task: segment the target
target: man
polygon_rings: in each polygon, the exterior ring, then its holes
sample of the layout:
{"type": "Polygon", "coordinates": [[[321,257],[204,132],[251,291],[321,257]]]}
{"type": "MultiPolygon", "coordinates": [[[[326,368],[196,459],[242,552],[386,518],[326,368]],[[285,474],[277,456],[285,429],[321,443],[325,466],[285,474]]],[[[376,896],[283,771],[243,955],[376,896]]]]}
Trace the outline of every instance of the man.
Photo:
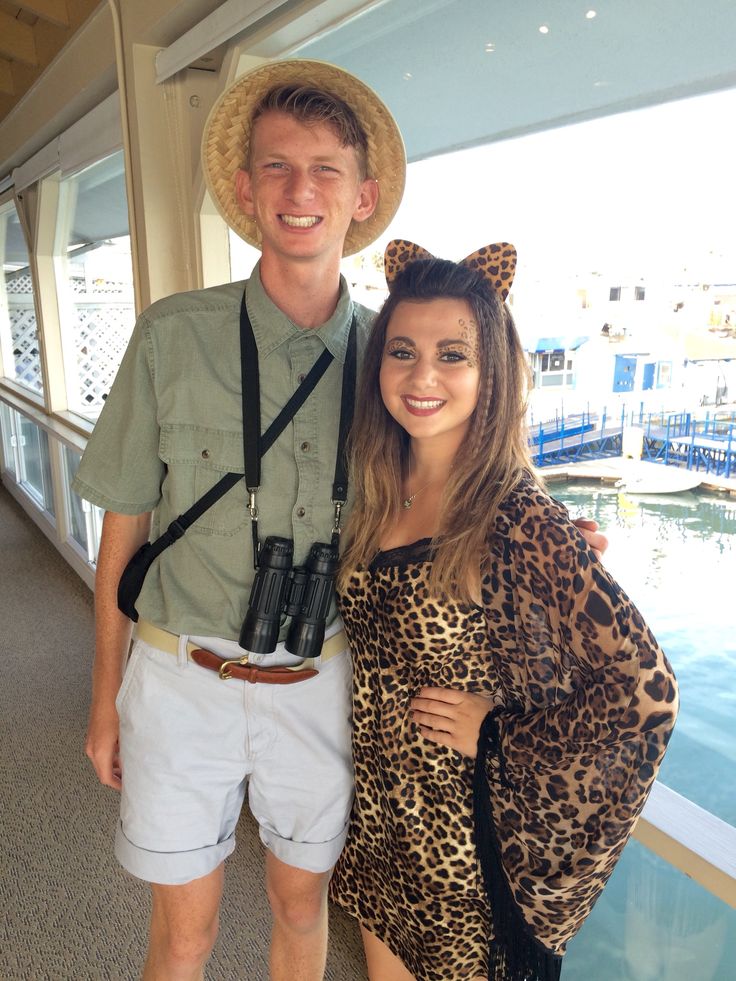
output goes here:
{"type": "Polygon", "coordinates": [[[271,534],[294,540],[294,564],[303,561],[313,542],[329,542],[335,520],[333,476],[337,455],[342,378],[352,320],[361,339],[371,313],[351,302],[338,268],[342,255],[362,249],[381,234],[394,215],[403,191],[405,160],[400,135],[387,109],[366,86],[340,69],[314,62],[293,61],[264,65],[238,81],[217,103],[204,130],[203,163],[210,191],[227,222],[263,254],[246,287],[246,307],[257,349],[261,426],[241,399],[241,351],[239,329],[242,283],[159,300],[141,317],[75,480],[76,491],[106,510],[96,580],[97,639],[87,752],[103,784],[122,790],[116,854],[126,869],[152,883],[153,906],[149,949],[143,976],[148,981],[200,978],[216,935],[225,859],[234,848],[234,831],[246,787],[266,850],[266,884],[273,915],[270,969],[274,981],[315,981],[323,976],[327,941],[326,887],[344,840],[351,799],[349,659],[332,603],[322,655],[303,663],[280,643],[272,654],[247,654],[237,645],[254,577],[248,505],[261,543],[271,534]],[[136,641],[122,678],[132,624],[117,608],[117,585],[128,561],[149,537],[155,538],[228,472],[244,472],[243,432],[266,431],[325,348],[335,357],[304,404],[264,456],[257,494],[250,498],[241,480],[151,565],[136,604],[140,616],[136,641]]]}

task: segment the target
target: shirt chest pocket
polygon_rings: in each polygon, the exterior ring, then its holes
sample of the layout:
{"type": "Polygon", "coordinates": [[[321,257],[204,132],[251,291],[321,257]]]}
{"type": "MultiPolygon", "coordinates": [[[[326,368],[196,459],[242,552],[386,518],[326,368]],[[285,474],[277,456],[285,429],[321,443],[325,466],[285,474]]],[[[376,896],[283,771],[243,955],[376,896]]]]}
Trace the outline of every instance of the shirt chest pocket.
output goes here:
{"type": "MultiPolygon", "coordinates": [[[[244,473],[242,433],[186,425],[166,424],[161,427],[159,453],[168,470],[162,487],[163,498],[172,518],[187,510],[230,472],[244,473]]],[[[186,534],[232,535],[243,529],[248,519],[245,483],[242,479],[232,487],[193,524],[186,534]]]]}

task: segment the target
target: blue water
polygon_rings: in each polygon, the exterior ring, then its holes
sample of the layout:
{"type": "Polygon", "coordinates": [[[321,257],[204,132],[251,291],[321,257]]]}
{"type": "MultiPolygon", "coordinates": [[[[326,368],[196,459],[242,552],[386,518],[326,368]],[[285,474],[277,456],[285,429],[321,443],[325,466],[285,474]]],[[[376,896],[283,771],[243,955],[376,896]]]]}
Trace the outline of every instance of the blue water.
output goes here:
{"type": "MultiPolygon", "coordinates": [[[[572,516],[596,517],[611,542],[603,561],[640,610],[675,668],[680,687],[681,707],[678,722],[659,776],[660,781],[734,826],[736,818],[736,499],[690,493],[657,497],[626,495],[600,484],[550,483],[549,491],[569,508],[572,516]]],[[[570,946],[563,973],[564,981],[736,981],[736,912],[633,840],[588,921],[570,946]]]]}

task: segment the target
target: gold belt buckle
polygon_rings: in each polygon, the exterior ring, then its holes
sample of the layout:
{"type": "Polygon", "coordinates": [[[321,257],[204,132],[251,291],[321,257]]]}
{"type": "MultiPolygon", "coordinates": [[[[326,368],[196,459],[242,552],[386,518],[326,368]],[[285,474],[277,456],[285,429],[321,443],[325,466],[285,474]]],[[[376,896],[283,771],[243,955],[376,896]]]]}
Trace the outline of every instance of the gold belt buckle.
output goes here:
{"type": "Polygon", "coordinates": [[[223,661],[219,668],[219,676],[223,681],[232,678],[232,674],[230,673],[229,666],[235,664],[246,666],[248,665],[248,656],[246,655],[239,659],[232,659],[223,661]]]}

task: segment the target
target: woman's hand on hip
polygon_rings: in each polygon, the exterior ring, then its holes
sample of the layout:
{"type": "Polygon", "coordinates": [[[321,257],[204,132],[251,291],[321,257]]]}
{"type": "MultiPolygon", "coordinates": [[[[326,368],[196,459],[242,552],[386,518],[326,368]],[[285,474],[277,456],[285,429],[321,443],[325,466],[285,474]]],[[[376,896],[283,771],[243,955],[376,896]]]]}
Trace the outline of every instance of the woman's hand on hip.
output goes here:
{"type": "Polygon", "coordinates": [[[490,697],[454,689],[445,688],[425,687],[409,703],[411,717],[425,738],[432,742],[449,747],[471,758],[475,759],[480,728],[484,718],[493,707],[493,701],[490,697]]]}

